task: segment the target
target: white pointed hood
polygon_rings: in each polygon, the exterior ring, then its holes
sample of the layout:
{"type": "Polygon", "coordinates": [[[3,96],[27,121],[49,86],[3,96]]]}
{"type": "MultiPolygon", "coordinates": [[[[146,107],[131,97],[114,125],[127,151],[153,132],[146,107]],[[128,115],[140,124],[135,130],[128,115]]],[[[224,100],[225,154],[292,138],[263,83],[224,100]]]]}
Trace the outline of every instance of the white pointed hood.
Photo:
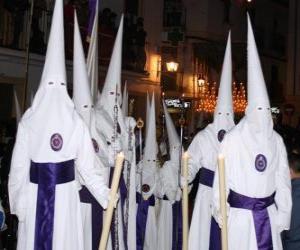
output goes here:
{"type": "Polygon", "coordinates": [[[116,38],[108,70],[102,91],[100,99],[96,106],[97,118],[97,127],[103,130],[107,137],[107,140],[111,140],[112,134],[111,135],[112,128],[108,126],[102,126],[102,120],[104,117],[108,118],[108,116],[113,122],[115,114],[115,110],[114,108],[116,105],[117,108],[118,124],[120,128],[120,132],[122,136],[126,136],[126,128],[124,119],[123,114],[120,108],[121,103],[122,99],[121,92],[121,74],[122,52],[122,47],[123,25],[123,17],[122,15],[119,29],[116,38]]]}
{"type": "Polygon", "coordinates": [[[73,100],[77,111],[86,123],[89,128],[90,124],[91,114],[93,104],[90,90],[89,85],[89,81],[88,77],[87,70],[82,42],[78,23],[76,11],[75,10],[74,21],[74,44],[73,67],[73,100]]]}
{"type": "Polygon", "coordinates": [[[142,180],[142,184],[144,185],[148,185],[150,189],[149,192],[144,193],[144,195],[150,195],[153,193],[155,186],[155,182],[157,166],[157,159],[158,147],[156,137],[156,127],[155,106],[154,94],[153,92],[151,106],[149,116],[149,124],[148,129],[145,140],[145,146],[143,159],[142,180]]]}
{"type": "Polygon", "coordinates": [[[247,48],[248,62],[248,104],[245,117],[253,138],[256,137],[256,140],[260,143],[266,144],[268,139],[272,136],[273,130],[273,124],[270,107],[270,103],[264,78],[259,57],[252,28],[251,21],[248,14],[248,44],[247,48]]]}
{"type": "Polygon", "coordinates": [[[124,117],[128,116],[128,95],[127,86],[127,82],[125,82],[125,85],[123,91],[122,109],[123,115],[124,117]]]}
{"type": "Polygon", "coordinates": [[[98,67],[99,62],[98,55],[98,32],[99,6],[99,1],[97,0],[94,20],[93,27],[91,35],[90,42],[87,59],[87,67],[89,79],[91,84],[90,86],[93,103],[95,105],[98,100],[98,95],[99,91],[98,86],[98,67]]]}
{"type": "Polygon", "coordinates": [[[164,100],[163,102],[163,106],[165,117],[167,133],[168,134],[169,148],[170,160],[175,161],[173,162],[179,163],[180,145],[181,147],[180,139],[177,133],[175,126],[169,113],[166,106],[164,100]]]}
{"type": "Polygon", "coordinates": [[[115,104],[115,95],[117,95],[119,105],[121,105],[122,98],[121,95],[121,76],[122,54],[122,48],[123,26],[123,15],[122,15],[118,32],[116,38],[108,70],[102,91],[100,101],[98,105],[103,107],[111,113],[115,104]],[[117,88],[117,93],[115,92],[117,88]]]}
{"type": "Polygon", "coordinates": [[[47,161],[48,162],[56,162],[61,160],[61,154],[56,153],[59,151],[66,152],[67,148],[67,142],[69,142],[74,132],[78,116],[74,109],[74,105],[67,92],[67,85],[65,61],[64,29],[63,10],[63,0],[56,0],[53,15],[45,62],[42,76],[39,87],[35,95],[31,108],[26,112],[21,121],[35,133],[31,136],[30,147],[38,149],[35,152],[32,160],[39,162],[47,161]]]}
{"type": "Polygon", "coordinates": [[[64,35],[64,30],[63,19],[63,0],[56,0],[52,19],[52,23],[50,32],[44,66],[41,80],[38,91],[44,88],[48,88],[49,80],[53,82],[51,88],[54,87],[62,88],[66,89],[66,85],[67,81],[66,77],[65,54],[64,35]],[[65,85],[61,85],[62,82],[65,85]]]}
{"type": "Polygon", "coordinates": [[[220,84],[219,88],[218,97],[216,108],[214,113],[214,117],[213,126],[218,134],[219,141],[221,140],[223,135],[234,126],[234,116],[232,102],[232,67],[231,44],[231,35],[229,31],[229,33],[225,53],[220,80],[220,84]]]}
{"type": "Polygon", "coordinates": [[[14,97],[15,108],[16,116],[16,125],[18,126],[19,123],[21,119],[22,114],[21,109],[17,95],[15,88],[13,91],[14,97]]]}

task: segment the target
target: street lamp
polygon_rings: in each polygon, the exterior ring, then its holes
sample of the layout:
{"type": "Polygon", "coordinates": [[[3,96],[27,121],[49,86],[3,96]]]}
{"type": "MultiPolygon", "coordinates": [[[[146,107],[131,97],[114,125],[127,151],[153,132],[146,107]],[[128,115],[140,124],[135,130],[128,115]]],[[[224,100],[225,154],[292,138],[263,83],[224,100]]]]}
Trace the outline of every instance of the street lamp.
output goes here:
{"type": "Polygon", "coordinates": [[[171,61],[166,63],[167,71],[170,72],[177,72],[179,65],[177,62],[171,61]]]}

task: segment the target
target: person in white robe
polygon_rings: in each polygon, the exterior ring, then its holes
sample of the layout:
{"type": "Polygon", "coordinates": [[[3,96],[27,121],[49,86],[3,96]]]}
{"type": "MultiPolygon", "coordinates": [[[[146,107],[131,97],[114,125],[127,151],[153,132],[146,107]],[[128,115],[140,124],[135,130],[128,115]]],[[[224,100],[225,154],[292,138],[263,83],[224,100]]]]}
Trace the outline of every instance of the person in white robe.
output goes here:
{"type": "Polygon", "coordinates": [[[139,163],[137,167],[136,184],[137,188],[137,205],[136,228],[136,250],[148,250],[157,249],[157,233],[156,210],[155,206],[156,204],[156,185],[158,177],[157,175],[158,163],[157,155],[158,153],[158,147],[156,139],[156,128],[155,109],[155,105],[154,94],[153,94],[150,108],[149,113],[149,117],[147,113],[149,119],[149,123],[145,140],[145,145],[143,157],[139,163]]]}
{"type": "Polygon", "coordinates": [[[160,199],[160,206],[158,216],[158,248],[156,249],[163,250],[182,249],[182,219],[181,196],[181,190],[179,185],[180,171],[181,143],[172,119],[163,100],[163,106],[168,137],[169,147],[169,153],[170,159],[164,163],[163,167],[159,171],[159,178],[157,190],[157,195],[160,199]]]}
{"type": "MultiPolygon", "coordinates": [[[[101,141],[95,127],[95,115],[89,83],[87,70],[79,27],[76,13],[75,11],[74,18],[75,16],[74,25],[74,38],[73,83],[73,99],[76,110],[82,118],[90,130],[95,154],[95,161],[94,162],[97,173],[102,176],[105,169],[101,156],[98,142],[101,141]]],[[[102,228],[103,220],[102,221],[103,213],[103,209],[97,201],[85,186],[82,186],[80,192],[81,210],[83,223],[84,239],[84,250],[98,250],[102,228]]]]}
{"type": "MultiPolygon", "coordinates": [[[[280,234],[284,230],[289,229],[292,203],[291,196],[291,184],[285,146],[282,139],[273,129],[273,124],[268,96],[249,16],[248,17],[248,44],[247,48],[248,70],[248,104],[246,110],[245,116],[234,129],[227,134],[220,148],[220,152],[225,158],[225,173],[227,202],[228,226],[228,249],[233,250],[252,250],[256,249],[261,250],[266,249],[281,250],[282,246],[280,234]]],[[[216,176],[213,189],[213,207],[214,215],[219,224],[222,225],[222,220],[220,214],[219,189],[219,182],[218,171],[216,171],[216,176]]]]}
{"type": "MultiPolygon", "coordinates": [[[[120,151],[124,152],[126,161],[129,160],[126,148],[126,142],[127,134],[125,122],[122,111],[120,107],[122,102],[121,85],[122,46],[123,30],[123,15],[121,19],[112,54],[106,77],[100,98],[97,103],[95,108],[96,114],[96,128],[99,133],[105,140],[108,145],[109,145],[108,150],[109,164],[106,169],[107,182],[110,184],[113,175],[114,167],[114,162],[116,154],[120,151]]],[[[117,208],[114,212],[113,220],[111,228],[111,232],[108,245],[108,249],[128,249],[127,244],[127,236],[124,221],[124,207],[127,196],[126,184],[124,179],[124,170],[121,176],[119,189],[120,199],[117,208]]]]}
{"type": "Polygon", "coordinates": [[[63,6],[63,0],[56,0],[54,10],[45,63],[39,87],[31,107],[26,111],[19,124],[12,160],[8,186],[11,213],[17,215],[19,221],[17,249],[28,250],[36,249],[71,250],[84,250],[83,232],[80,203],[78,189],[78,183],[87,187],[100,205],[106,209],[108,201],[109,191],[102,177],[96,173],[94,166],[94,151],[88,129],[76,111],[73,103],[68,95],[66,86],[67,82],[66,75],[64,43],[63,6]]]}
{"type": "Polygon", "coordinates": [[[229,32],[221,76],[217,104],[214,114],[214,118],[213,123],[209,124],[205,129],[201,131],[196,135],[188,149],[188,152],[190,156],[188,169],[189,171],[189,183],[191,183],[200,170],[199,184],[193,211],[189,233],[189,250],[195,250],[201,249],[206,250],[215,250],[220,249],[220,230],[216,222],[213,218],[211,209],[212,199],[212,187],[215,174],[215,170],[217,162],[217,156],[221,142],[227,132],[234,127],[234,123],[232,101],[232,73],[231,50],[231,43],[230,34],[229,32]]]}

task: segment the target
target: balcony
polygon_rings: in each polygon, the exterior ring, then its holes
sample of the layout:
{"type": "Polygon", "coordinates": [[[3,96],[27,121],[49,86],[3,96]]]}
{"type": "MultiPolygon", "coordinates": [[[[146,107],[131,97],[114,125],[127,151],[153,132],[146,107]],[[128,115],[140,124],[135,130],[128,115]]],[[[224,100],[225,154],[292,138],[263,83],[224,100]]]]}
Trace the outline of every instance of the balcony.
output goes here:
{"type": "MultiPolygon", "coordinates": [[[[8,10],[0,5],[0,47],[7,48],[19,51],[26,51],[26,44],[29,28],[30,5],[18,12],[8,10]]],[[[145,44],[144,40],[147,33],[142,28],[138,30],[132,31],[132,26],[139,26],[130,22],[125,17],[123,47],[123,69],[143,74],[143,76],[147,76],[147,73],[144,69],[145,62],[147,61],[145,44]]],[[[41,55],[45,55],[47,43],[51,25],[52,11],[44,8],[35,7],[32,21],[30,43],[30,53],[41,55]]],[[[98,48],[99,52],[99,65],[105,67],[109,64],[117,29],[116,25],[108,25],[103,19],[107,13],[107,8],[100,13],[98,48]]],[[[65,51],[67,60],[72,60],[73,56],[73,32],[74,28],[73,17],[73,11],[69,9],[65,5],[65,21],[64,25],[65,29],[65,51]]],[[[83,44],[86,54],[89,45],[86,40],[87,34],[87,16],[80,6],[78,9],[78,17],[80,25],[80,29],[83,40],[83,44]]],[[[111,12],[111,16],[116,17],[115,13],[111,12]]]]}

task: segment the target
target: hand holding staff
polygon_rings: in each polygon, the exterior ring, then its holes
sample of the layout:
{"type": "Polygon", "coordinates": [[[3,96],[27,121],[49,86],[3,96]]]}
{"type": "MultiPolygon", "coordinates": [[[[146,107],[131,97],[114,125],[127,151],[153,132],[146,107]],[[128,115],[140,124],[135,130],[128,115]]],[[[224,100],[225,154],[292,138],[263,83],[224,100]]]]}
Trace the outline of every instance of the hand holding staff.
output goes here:
{"type": "Polygon", "coordinates": [[[188,176],[188,162],[189,156],[187,152],[184,152],[182,159],[183,158],[182,163],[183,161],[182,170],[182,175],[185,181],[185,185],[183,186],[182,201],[182,207],[183,225],[183,244],[182,248],[183,250],[187,250],[188,248],[188,180],[187,182],[188,176]]]}
{"type": "Polygon", "coordinates": [[[115,168],[112,181],[110,194],[110,198],[107,209],[105,214],[103,227],[101,237],[99,248],[99,250],[106,250],[106,247],[108,239],[111,224],[113,213],[116,198],[119,186],[119,183],[121,175],[124,158],[124,155],[122,151],[121,153],[117,154],[116,162],[115,164],[115,168]]]}
{"type": "Polygon", "coordinates": [[[224,155],[220,154],[218,157],[218,163],[219,181],[219,185],[220,201],[220,205],[222,220],[221,234],[222,240],[222,250],[228,250],[228,241],[227,222],[227,211],[226,192],[225,173],[225,160],[224,155]]]}

